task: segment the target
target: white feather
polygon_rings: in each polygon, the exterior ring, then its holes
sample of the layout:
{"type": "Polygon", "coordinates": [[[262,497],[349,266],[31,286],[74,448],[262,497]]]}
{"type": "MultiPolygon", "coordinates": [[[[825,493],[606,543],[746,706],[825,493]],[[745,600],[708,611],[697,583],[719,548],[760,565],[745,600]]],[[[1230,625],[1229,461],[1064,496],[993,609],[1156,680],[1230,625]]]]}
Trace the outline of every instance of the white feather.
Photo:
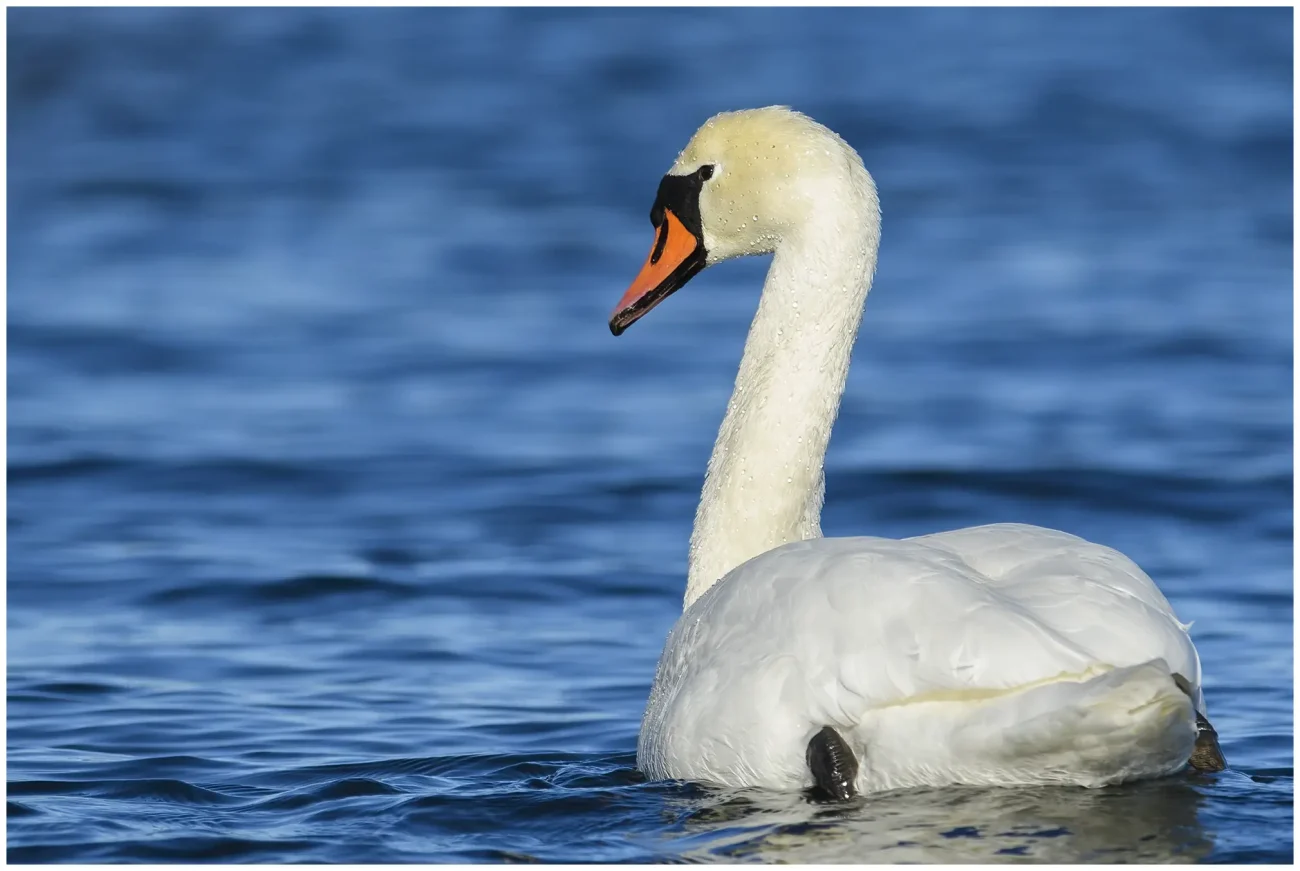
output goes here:
{"type": "Polygon", "coordinates": [[[1194,704],[1170,678],[1176,672],[1199,684],[1199,665],[1195,650],[1158,590],[1136,566],[1115,551],[1049,529],[999,524],[899,541],[876,538],[817,539],[787,544],[753,559],[731,572],[685,611],[667,640],[642,728],[637,763],[649,776],[798,789],[812,784],[804,756],[809,739],[826,724],[837,728],[861,760],[857,786],[860,791],[949,783],[1076,783],[1093,786],[1173,772],[1185,765],[1195,739],[1194,704]]]}

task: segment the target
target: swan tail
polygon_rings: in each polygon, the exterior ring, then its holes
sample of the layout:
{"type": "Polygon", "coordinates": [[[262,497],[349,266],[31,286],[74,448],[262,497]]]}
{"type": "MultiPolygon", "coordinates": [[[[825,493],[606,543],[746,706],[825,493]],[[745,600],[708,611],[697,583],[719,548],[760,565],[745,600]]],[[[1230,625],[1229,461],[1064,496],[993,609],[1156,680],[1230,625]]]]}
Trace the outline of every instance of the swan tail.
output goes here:
{"type": "Polygon", "coordinates": [[[1010,777],[1021,771],[1027,780],[1068,782],[1088,786],[1100,786],[1176,772],[1187,764],[1197,741],[1197,715],[1190,697],[1178,686],[1163,659],[1138,665],[1114,669],[1082,681],[1059,681],[1025,690],[990,705],[963,728],[960,743],[979,746],[999,759],[1010,777]]]}

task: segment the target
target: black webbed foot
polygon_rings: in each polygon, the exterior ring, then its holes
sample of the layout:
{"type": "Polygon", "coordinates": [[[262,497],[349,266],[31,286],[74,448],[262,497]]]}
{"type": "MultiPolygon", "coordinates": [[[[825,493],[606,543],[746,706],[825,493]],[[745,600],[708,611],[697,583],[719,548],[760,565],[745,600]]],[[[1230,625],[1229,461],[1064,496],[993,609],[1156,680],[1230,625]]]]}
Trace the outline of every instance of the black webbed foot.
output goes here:
{"type": "Polygon", "coordinates": [[[805,756],[815,784],[808,796],[816,801],[842,801],[857,795],[854,783],[858,770],[858,761],[845,741],[833,727],[825,726],[809,742],[805,756]]]}
{"type": "MultiPolygon", "coordinates": [[[[1226,769],[1226,761],[1218,744],[1217,733],[1206,717],[1197,711],[1196,715],[1197,735],[1193,750],[1188,762],[1190,768],[1198,772],[1218,772],[1226,769]]],[[[1176,684],[1185,694],[1194,699],[1190,684],[1182,674],[1174,674],[1173,678],[1176,684]]]]}
{"type": "Polygon", "coordinates": [[[1218,772],[1226,769],[1226,761],[1219,746],[1216,731],[1207,719],[1198,712],[1196,720],[1198,732],[1192,753],[1189,759],[1189,766],[1194,770],[1200,772],[1218,772]]]}

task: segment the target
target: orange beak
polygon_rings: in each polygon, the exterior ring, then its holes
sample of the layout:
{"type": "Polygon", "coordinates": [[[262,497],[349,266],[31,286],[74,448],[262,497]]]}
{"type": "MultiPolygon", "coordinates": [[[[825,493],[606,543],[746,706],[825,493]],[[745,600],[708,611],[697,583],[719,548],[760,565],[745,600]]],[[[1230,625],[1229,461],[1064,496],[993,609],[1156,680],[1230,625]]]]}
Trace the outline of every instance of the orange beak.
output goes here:
{"type": "Polygon", "coordinates": [[[663,208],[663,218],[657,229],[656,241],[647,260],[611,315],[610,331],[616,336],[688,281],[706,265],[702,241],[689,231],[671,209],[663,208]]]}

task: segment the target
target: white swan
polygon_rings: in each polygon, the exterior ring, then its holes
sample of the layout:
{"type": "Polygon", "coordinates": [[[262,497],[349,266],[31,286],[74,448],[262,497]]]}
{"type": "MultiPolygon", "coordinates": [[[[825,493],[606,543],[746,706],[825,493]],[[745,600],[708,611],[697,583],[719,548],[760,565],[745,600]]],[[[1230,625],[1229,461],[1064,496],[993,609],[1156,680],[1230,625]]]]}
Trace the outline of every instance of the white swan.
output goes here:
{"type": "Polygon", "coordinates": [[[774,254],[708,470],[691,538],[684,612],[667,638],[641,728],[637,764],[647,776],[779,789],[815,788],[834,797],[915,785],[1067,783],[1096,786],[1175,772],[1187,765],[1212,771],[1224,767],[1213,731],[1205,719],[1199,659],[1185,628],[1150,578],[1123,554],[1062,532],[1011,523],[902,539],[820,537],[824,456],[876,261],[881,219],[875,185],[856,152],[833,132],[789,108],[773,107],[715,115],[696,133],[663,180],[651,216],[658,233],[651,255],[610,319],[615,336],[705,267],[742,254],[774,254]]]}

